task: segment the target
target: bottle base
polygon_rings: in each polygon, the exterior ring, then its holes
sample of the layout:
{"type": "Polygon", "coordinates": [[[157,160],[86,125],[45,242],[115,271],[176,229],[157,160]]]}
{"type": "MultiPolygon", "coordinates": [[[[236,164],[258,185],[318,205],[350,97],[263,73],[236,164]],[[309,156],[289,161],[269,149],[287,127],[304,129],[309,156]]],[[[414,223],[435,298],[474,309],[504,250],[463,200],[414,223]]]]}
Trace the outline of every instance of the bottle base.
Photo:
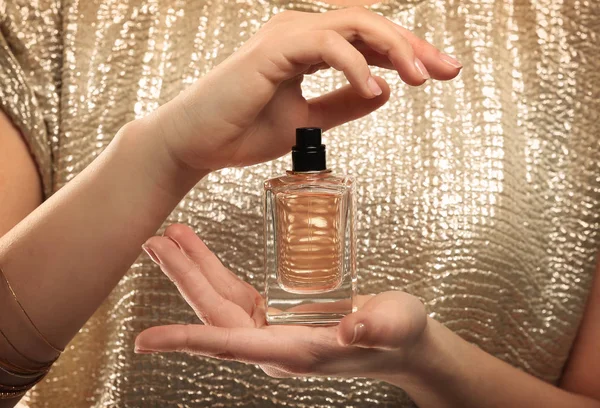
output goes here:
{"type": "Polygon", "coordinates": [[[287,325],[304,325],[331,326],[339,323],[347,313],[287,313],[283,312],[279,313],[271,313],[267,312],[266,319],[268,325],[278,325],[282,324],[287,325]]]}
{"type": "Polygon", "coordinates": [[[303,325],[335,325],[345,316],[355,311],[356,279],[347,279],[339,286],[333,290],[325,292],[301,293],[292,293],[284,290],[272,274],[267,281],[267,290],[265,295],[266,303],[266,320],[268,324],[275,325],[280,324],[303,325]]]}

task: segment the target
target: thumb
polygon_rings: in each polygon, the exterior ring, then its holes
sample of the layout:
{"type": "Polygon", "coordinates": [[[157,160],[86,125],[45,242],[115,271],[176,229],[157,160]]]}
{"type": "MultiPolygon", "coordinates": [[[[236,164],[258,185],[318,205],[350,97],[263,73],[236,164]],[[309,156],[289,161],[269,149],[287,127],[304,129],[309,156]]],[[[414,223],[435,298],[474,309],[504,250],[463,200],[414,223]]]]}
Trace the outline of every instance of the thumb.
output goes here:
{"type": "Polygon", "coordinates": [[[342,345],[349,345],[368,348],[391,349],[397,349],[411,345],[422,335],[427,323],[427,317],[424,306],[417,298],[406,293],[397,291],[389,291],[375,296],[365,303],[360,310],[344,317],[338,327],[338,342],[342,345]]]}
{"type": "Polygon", "coordinates": [[[364,116],[379,108],[388,101],[390,94],[390,88],[384,79],[379,77],[374,77],[377,83],[382,90],[382,94],[371,99],[367,99],[357,93],[350,84],[334,91],[313,99],[309,100],[309,118],[308,123],[313,123],[326,130],[354,120],[364,116]]]}

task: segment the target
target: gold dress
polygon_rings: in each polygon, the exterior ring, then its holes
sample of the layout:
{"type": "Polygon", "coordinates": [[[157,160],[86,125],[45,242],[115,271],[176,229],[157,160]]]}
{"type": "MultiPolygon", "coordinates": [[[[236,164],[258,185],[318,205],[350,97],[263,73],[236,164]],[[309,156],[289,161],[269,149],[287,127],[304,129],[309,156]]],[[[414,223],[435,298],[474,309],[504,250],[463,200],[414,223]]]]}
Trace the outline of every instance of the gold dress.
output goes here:
{"type": "MultiPolygon", "coordinates": [[[[389,0],[370,7],[458,57],[465,66],[457,80],[411,88],[401,83],[396,73],[377,70],[392,86],[391,102],[370,116],[325,133],[330,168],[357,176],[360,289],[364,293],[400,288],[423,299],[431,315],[467,340],[511,364],[551,383],[559,378],[583,312],[600,243],[600,47],[600,1],[513,0],[389,0]]],[[[0,103],[26,138],[40,169],[47,195],[57,190],[97,157],[124,123],[152,111],[226,58],[272,16],[285,9],[324,11],[335,7],[311,0],[62,0],[0,0],[0,103]]],[[[48,377],[22,401],[28,407],[345,407],[412,406],[402,390],[371,380],[314,378],[272,379],[253,366],[180,355],[134,355],[134,336],[151,325],[194,321],[193,314],[170,283],[146,256],[141,256],[101,308],[75,338],[48,377]]],[[[226,169],[210,175],[192,190],[166,221],[190,224],[230,268],[257,286],[262,284],[262,251],[261,182],[289,168],[289,156],[279,160],[242,169],[226,169]]],[[[332,90],[345,81],[338,72],[321,72],[306,79],[303,85],[308,98],[332,90]]]]}

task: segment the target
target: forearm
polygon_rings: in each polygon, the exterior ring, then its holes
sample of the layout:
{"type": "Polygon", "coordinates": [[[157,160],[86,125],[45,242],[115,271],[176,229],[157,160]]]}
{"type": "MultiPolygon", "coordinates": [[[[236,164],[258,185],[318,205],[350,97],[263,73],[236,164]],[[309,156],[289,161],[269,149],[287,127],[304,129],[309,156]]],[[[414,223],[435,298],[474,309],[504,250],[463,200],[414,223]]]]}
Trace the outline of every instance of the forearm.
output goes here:
{"type": "Polygon", "coordinates": [[[429,319],[428,327],[423,335],[422,343],[411,357],[411,366],[401,374],[385,378],[385,380],[404,389],[420,407],[475,407],[479,408],[496,407],[581,407],[600,408],[600,402],[591,398],[571,393],[544,382],[486,353],[477,347],[467,342],[436,321],[429,319]]]}
{"type": "Polygon", "coordinates": [[[122,129],[105,151],[82,172],[0,239],[0,264],[24,307],[41,332],[57,347],[65,346],[98,307],[139,254],[141,244],[156,231],[167,216],[201,175],[188,173],[177,166],[159,146],[145,134],[148,129],[136,122],[122,129]]]}

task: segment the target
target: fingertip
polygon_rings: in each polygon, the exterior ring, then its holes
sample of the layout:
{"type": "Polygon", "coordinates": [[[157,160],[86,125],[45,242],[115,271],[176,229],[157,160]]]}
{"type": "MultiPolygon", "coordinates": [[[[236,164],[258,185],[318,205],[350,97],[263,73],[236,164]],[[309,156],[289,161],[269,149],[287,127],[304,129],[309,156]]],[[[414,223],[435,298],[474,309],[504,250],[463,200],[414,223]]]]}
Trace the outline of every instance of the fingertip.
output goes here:
{"type": "Polygon", "coordinates": [[[432,73],[433,78],[439,81],[448,81],[453,79],[457,77],[460,73],[462,69],[447,67],[445,67],[441,69],[437,69],[433,75],[432,73]]]}
{"type": "Polygon", "coordinates": [[[370,76],[367,81],[367,87],[369,88],[370,94],[365,95],[368,97],[373,98],[374,98],[381,95],[383,91],[379,85],[372,76],[370,76]]]}
{"type": "Polygon", "coordinates": [[[152,249],[155,245],[156,244],[162,240],[162,237],[158,236],[153,236],[149,238],[148,238],[142,246],[143,247],[152,247],[152,249]]]}
{"type": "Polygon", "coordinates": [[[397,71],[402,81],[408,85],[415,87],[423,85],[430,77],[428,72],[426,77],[417,70],[417,68],[411,68],[407,70],[403,70],[397,69],[397,71]]]}
{"type": "Polygon", "coordinates": [[[172,246],[177,246],[173,240],[168,236],[162,235],[164,236],[154,236],[148,239],[145,244],[154,247],[168,248],[172,246]]]}
{"type": "Polygon", "coordinates": [[[325,130],[332,128],[359,118],[371,113],[386,103],[389,98],[390,93],[389,88],[384,80],[374,76],[375,81],[379,84],[383,92],[380,96],[368,98],[361,93],[355,84],[345,86],[334,91],[309,100],[309,123],[317,124],[325,130]]]}
{"type": "MultiPolygon", "coordinates": [[[[416,57],[415,64],[420,60],[430,77],[437,80],[449,80],[455,78],[461,71],[463,64],[455,58],[442,52],[436,47],[405,28],[394,24],[395,29],[410,43],[416,57]]],[[[405,78],[403,75],[402,79],[408,84],[414,86],[419,86],[425,83],[427,79],[423,80],[420,76],[414,79],[410,78],[405,78]]]]}
{"type": "MultiPolygon", "coordinates": [[[[160,236],[153,236],[146,241],[141,247],[148,253],[148,249],[154,253],[161,260],[163,255],[168,251],[179,248],[178,244],[168,237],[160,236]]],[[[157,263],[161,264],[164,262],[159,262],[157,263]]]]}
{"type": "Polygon", "coordinates": [[[337,334],[337,340],[339,345],[346,347],[350,345],[352,337],[348,334],[348,330],[343,330],[339,327],[337,334]]]}
{"type": "Polygon", "coordinates": [[[210,255],[214,255],[210,249],[191,227],[181,224],[173,224],[166,229],[164,235],[172,241],[187,255],[197,262],[210,255]]]}
{"type": "Polygon", "coordinates": [[[417,57],[415,57],[414,64],[415,68],[418,72],[421,78],[425,81],[431,78],[431,76],[422,61],[417,57]]]}
{"type": "Polygon", "coordinates": [[[350,314],[343,318],[338,327],[337,336],[338,343],[343,346],[353,346],[360,345],[360,340],[364,339],[364,335],[366,331],[365,317],[359,312],[350,314]]]}
{"type": "Polygon", "coordinates": [[[178,243],[185,239],[189,234],[195,235],[194,231],[188,226],[183,224],[175,223],[177,224],[172,224],[167,227],[162,235],[169,238],[176,242],[179,247],[182,246],[178,243]]]}
{"type": "Polygon", "coordinates": [[[159,326],[151,327],[142,331],[137,336],[134,343],[134,352],[140,351],[141,353],[148,352],[164,352],[177,351],[183,347],[186,343],[188,325],[184,325],[174,324],[176,325],[159,326]]]}
{"type": "Polygon", "coordinates": [[[154,263],[158,265],[162,265],[162,261],[161,260],[156,254],[152,248],[145,243],[145,244],[141,245],[143,250],[154,263]]]}
{"type": "Polygon", "coordinates": [[[183,251],[182,245],[175,239],[169,236],[166,237],[170,240],[171,240],[174,245],[181,251],[183,251]]]}
{"type": "Polygon", "coordinates": [[[423,56],[422,58],[432,78],[439,80],[445,81],[453,79],[458,76],[464,66],[457,60],[452,57],[437,50],[434,51],[423,56]]]}
{"type": "Polygon", "coordinates": [[[167,254],[169,250],[173,248],[177,248],[177,245],[173,241],[166,237],[160,236],[153,236],[148,239],[143,245],[142,243],[142,248],[151,259],[153,262],[162,267],[165,263],[165,258],[168,258],[167,254]]]}
{"type": "Polygon", "coordinates": [[[444,53],[440,53],[439,57],[441,61],[445,63],[447,65],[455,69],[460,71],[463,67],[462,63],[461,63],[456,59],[453,57],[449,55],[444,53]]]}
{"type": "Polygon", "coordinates": [[[377,98],[386,100],[389,99],[390,95],[390,87],[386,80],[384,78],[377,76],[373,76],[373,78],[378,85],[382,92],[381,94],[377,96],[377,98]]]}
{"type": "Polygon", "coordinates": [[[134,353],[137,354],[152,354],[157,352],[153,350],[149,350],[141,349],[136,347],[135,349],[134,347],[134,353]]]}
{"type": "Polygon", "coordinates": [[[371,76],[368,81],[369,94],[365,95],[360,95],[367,99],[372,100],[374,104],[378,107],[383,105],[389,100],[390,96],[390,89],[389,85],[384,78],[376,76],[371,76]]]}
{"type": "Polygon", "coordinates": [[[143,353],[151,349],[147,341],[146,340],[148,336],[147,332],[151,329],[147,329],[145,330],[144,330],[136,336],[134,343],[134,352],[137,353],[143,353]]]}

